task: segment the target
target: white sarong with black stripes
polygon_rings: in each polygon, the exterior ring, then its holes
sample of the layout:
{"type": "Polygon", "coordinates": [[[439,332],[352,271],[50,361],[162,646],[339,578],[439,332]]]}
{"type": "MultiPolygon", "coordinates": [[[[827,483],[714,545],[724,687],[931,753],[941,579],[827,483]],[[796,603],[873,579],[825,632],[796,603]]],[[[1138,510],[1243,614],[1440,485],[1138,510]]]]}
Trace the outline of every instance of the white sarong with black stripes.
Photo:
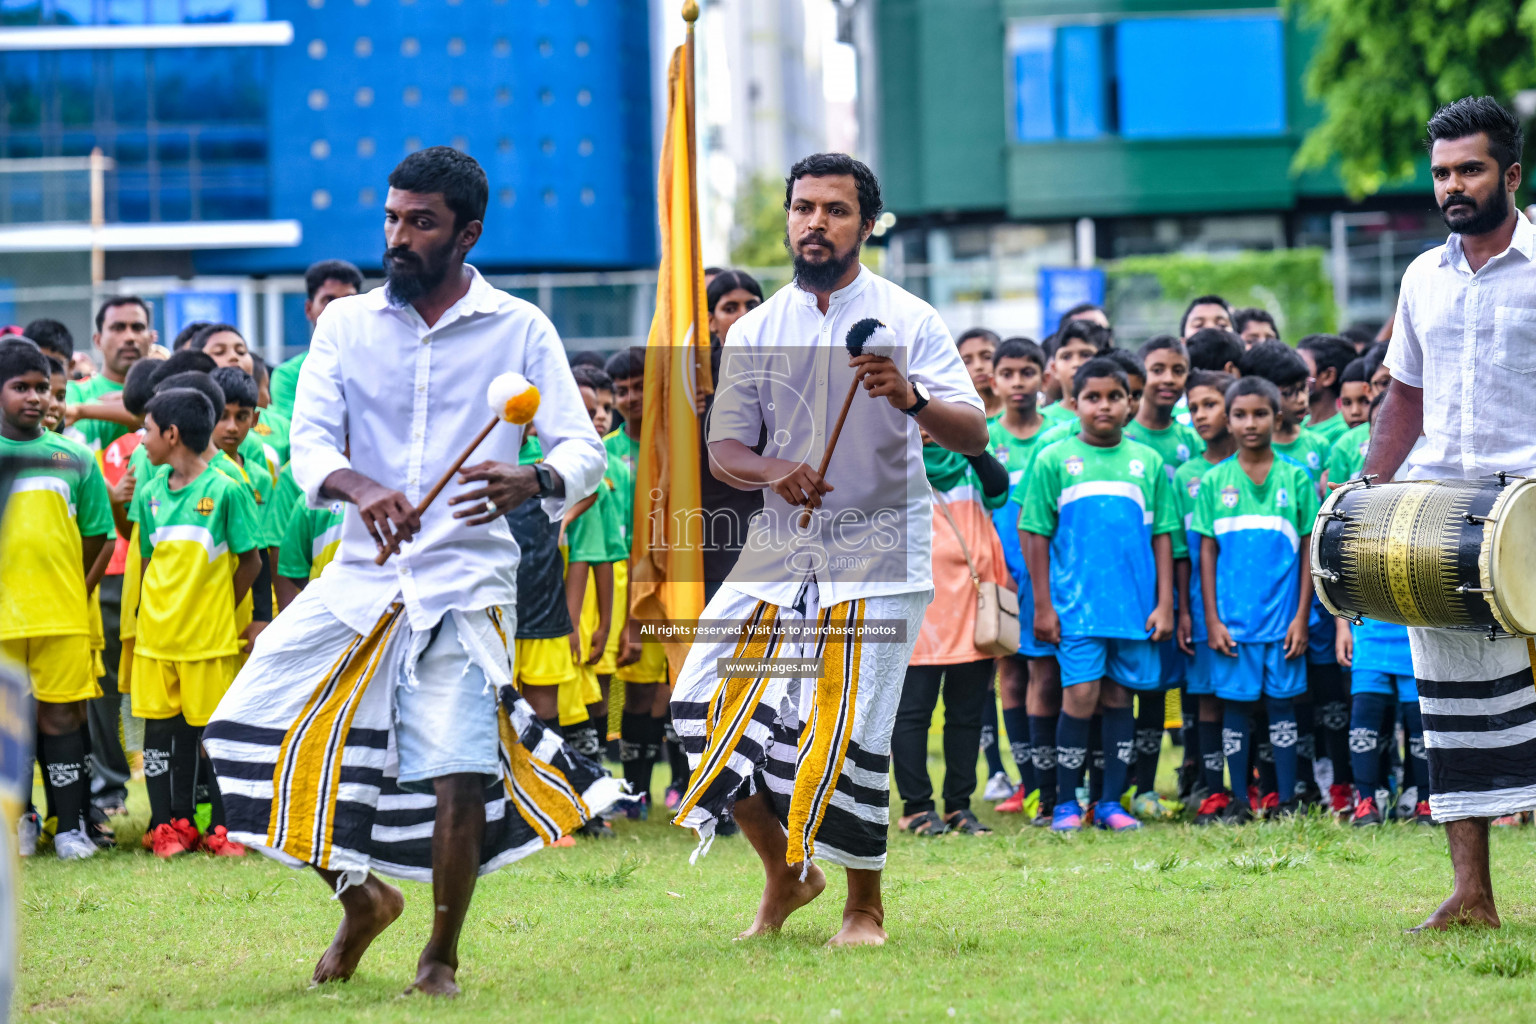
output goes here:
{"type": "Polygon", "coordinates": [[[1409,628],[1430,777],[1430,805],[1434,821],[1445,822],[1469,818],[1491,818],[1536,808],[1536,683],[1528,640],[1517,638],[1488,639],[1473,632],[1409,628]]]}
{"type": "Polygon", "coordinates": [[[878,871],[884,867],[888,834],[890,741],[906,667],[933,592],[929,590],[865,598],[818,609],[816,586],[802,589],[803,606],[790,609],[759,600],[727,585],[720,588],[700,616],[706,620],[731,620],[770,628],[749,637],[693,644],[674,688],[671,706],[674,725],[693,772],[674,823],[697,830],[702,841],[695,857],[709,848],[717,821],[737,798],[764,791],[788,835],[787,863],[808,863],[814,857],[849,868],[878,871]],[[802,642],[786,640],[770,627],[791,620],[847,627],[874,620],[905,621],[905,637],[892,643],[852,633],[802,642]],[[820,658],[823,666],[819,679],[719,672],[720,659],[820,658]]]}
{"type": "MultiPolygon", "coordinates": [[[[341,873],[338,889],[361,882],[369,869],[398,878],[430,881],[435,797],[400,789],[395,737],[396,690],[429,642],[430,631],[413,631],[400,604],[392,606],[365,637],[330,614],[312,585],[259,636],[253,652],[205,730],[204,741],[221,790],[231,837],[291,866],[311,865],[341,873]]],[[[569,834],[623,795],[623,785],[590,760],[572,751],[559,733],[545,726],[513,687],[514,615],[510,608],[450,611],[466,656],[496,689],[501,775],[485,788],[486,829],[480,858],[482,875],[514,862],[569,834]]]]}

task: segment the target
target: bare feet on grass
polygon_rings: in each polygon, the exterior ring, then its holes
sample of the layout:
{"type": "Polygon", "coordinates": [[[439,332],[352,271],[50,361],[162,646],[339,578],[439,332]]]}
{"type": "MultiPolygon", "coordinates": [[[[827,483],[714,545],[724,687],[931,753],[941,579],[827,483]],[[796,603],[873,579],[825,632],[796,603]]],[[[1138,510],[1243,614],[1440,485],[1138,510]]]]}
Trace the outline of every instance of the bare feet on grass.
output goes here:
{"type": "Polygon", "coordinates": [[[456,983],[456,964],[451,964],[435,959],[430,959],[425,951],[418,963],[418,976],[404,994],[409,995],[416,992],[439,997],[452,998],[460,995],[460,990],[456,983]]]}
{"type": "Polygon", "coordinates": [[[371,875],[360,885],[351,887],[343,895],[344,917],[330,945],[318,961],[312,976],[312,984],[318,985],[333,981],[345,981],[350,979],[371,942],[389,926],[403,911],[404,901],[401,891],[371,875]]]}
{"type": "Polygon", "coordinates": [[[1408,931],[1412,933],[1447,930],[1455,926],[1484,926],[1496,929],[1501,928],[1501,922],[1491,896],[1466,897],[1455,892],[1422,923],[1408,931]]]}
{"type": "Polygon", "coordinates": [[[820,868],[811,863],[804,881],[800,880],[798,866],[785,866],[785,870],[769,874],[760,906],[752,926],[738,935],[738,940],[777,933],[790,914],[813,901],[826,888],[826,877],[820,868]]]}
{"type": "Polygon", "coordinates": [[[883,915],[864,909],[847,909],[844,914],[841,928],[825,945],[832,947],[880,946],[885,943],[887,936],[883,928],[883,915]]]}

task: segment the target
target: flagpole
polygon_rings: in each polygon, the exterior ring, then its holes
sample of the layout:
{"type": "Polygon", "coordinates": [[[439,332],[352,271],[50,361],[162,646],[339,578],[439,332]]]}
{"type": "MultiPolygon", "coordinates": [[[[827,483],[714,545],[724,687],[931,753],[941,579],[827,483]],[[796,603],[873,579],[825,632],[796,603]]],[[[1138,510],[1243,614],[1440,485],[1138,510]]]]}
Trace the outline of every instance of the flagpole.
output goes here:
{"type": "Polygon", "coordinates": [[[684,46],[684,85],[688,166],[688,188],[691,198],[689,205],[690,227],[690,277],[689,281],[690,307],[689,319],[692,325],[695,388],[700,388],[704,376],[700,373],[701,331],[703,327],[698,318],[699,298],[698,290],[700,273],[697,170],[695,58],[695,23],[699,16],[700,10],[697,0],[685,0],[681,14],[687,25],[684,46]]]}

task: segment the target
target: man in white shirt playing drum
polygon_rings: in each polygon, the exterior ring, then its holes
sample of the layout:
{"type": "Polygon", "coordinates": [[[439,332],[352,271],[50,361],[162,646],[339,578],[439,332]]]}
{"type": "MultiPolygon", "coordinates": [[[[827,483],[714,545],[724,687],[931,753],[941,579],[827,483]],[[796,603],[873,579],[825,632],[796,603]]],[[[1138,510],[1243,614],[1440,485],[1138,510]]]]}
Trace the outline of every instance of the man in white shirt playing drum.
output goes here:
{"type": "MultiPolygon", "coordinates": [[[[1479,479],[1502,472],[1528,476],[1536,468],[1536,261],[1536,230],[1513,203],[1522,179],[1522,132],[1517,118],[1491,98],[1468,97],[1441,108],[1427,124],[1436,201],[1452,234],[1445,245],[1419,256],[1404,274],[1387,363],[1393,379],[1374,428],[1364,471],[1380,479],[1479,479]]],[[[1508,637],[1491,641],[1476,633],[1410,628],[1430,772],[1430,805],[1435,822],[1445,823],[1455,879],[1451,896],[1416,929],[1442,929],[1461,922],[1500,926],[1489,875],[1489,820],[1536,805],[1536,696],[1526,641],[1508,637]]]]}
{"type": "Polygon", "coordinates": [[[860,266],[858,255],[880,211],[879,184],[867,166],[843,154],[817,154],[795,164],[786,183],[787,234],[797,279],[734,324],[725,341],[708,436],[712,473],[740,489],[769,489],[776,495],[752,519],[741,557],[700,620],[730,625],[727,637],[696,638],[673,693],[672,717],[694,772],[675,821],[699,830],[704,851],[727,807],[765,865],[766,888],[749,936],[778,931],[788,915],[820,894],[827,881],[812,856],[847,868],[848,897],[834,945],[881,944],[885,938],[880,890],[887,832],[890,740],[906,664],[932,592],[930,547],[932,506],[921,455],[919,425],[944,448],[976,455],[988,444],[983,408],[947,329],[930,306],[860,266]],[[816,667],[797,679],[721,667],[721,659],[773,660],[808,657],[816,667]],[[851,358],[844,342],[851,326],[879,320],[880,352],[851,358]],[[855,396],[824,479],[816,469],[855,374],[865,394],[855,396]],[[815,512],[807,528],[798,525],[806,507],[815,512]],[[804,625],[821,634],[785,634],[804,625]],[[764,631],[747,637],[745,622],[764,631]],[[751,447],[767,436],[761,455],[751,447]]]}
{"type": "Polygon", "coordinates": [[[479,238],[489,190],[476,161],[446,146],[412,153],[391,173],[385,207],[387,287],[333,301],[320,318],[297,387],[292,434],[293,470],[313,509],[339,499],[350,504],[337,557],[265,631],[207,729],[205,741],[225,799],[231,835],[291,865],[309,864],[336,891],[345,916],[313,973],[316,984],[350,977],[371,941],[402,912],[403,896],[373,872],[432,882],[435,915],[410,991],[454,996],[458,937],[478,874],[504,866],[567,835],[619,794],[619,785],[545,727],[513,689],[517,548],[503,515],[537,494],[553,520],[598,484],[607,462],[551,323],[533,306],[491,287],[464,259],[479,238]],[[521,429],[497,424],[441,500],[417,513],[425,493],[487,422],[486,383],[505,371],[521,373],[543,397],[533,422],[547,453],[538,466],[518,466],[521,429]],[[374,556],[387,548],[394,554],[380,566],[374,556]]]}

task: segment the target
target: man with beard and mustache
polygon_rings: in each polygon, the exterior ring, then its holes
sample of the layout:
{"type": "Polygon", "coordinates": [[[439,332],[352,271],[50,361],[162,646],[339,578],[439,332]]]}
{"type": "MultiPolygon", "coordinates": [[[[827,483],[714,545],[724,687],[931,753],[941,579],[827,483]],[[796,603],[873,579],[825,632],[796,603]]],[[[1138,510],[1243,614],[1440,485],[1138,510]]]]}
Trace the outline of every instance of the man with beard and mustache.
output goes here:
{"type": "Polygon", "coordinates": [[[335,559],[263,633],[205,731],[204,745],[217,772],[230,836],[292,865],[309,864],[336,893],[345,913],[334,940],[314,969],[314,983],[348,979],[371,941],[402,912],[403,895],[372,872],[432,882],[435,916],[411,991],[454,996],[458,938],[478,874],[504,866],[568,835],[617,798],[622,788],[538,719],[514,689],[515,588],[519,551],[503,516],[534,496],[552,521],[596,487],[607,464],[552,324],[535,306],[492,288],[464,258],[482,234],[489,185],[478,163],[455,149],[433,146],[410,155],[391,172],[385,206],[385,287],[332,301],[320,317],[298,382],[291,439],[293,471],[311,509],[346,502],[342,538],[335,559]],[[527,377],[543,396],[533,423],[546,453],[538,465],[518,465],[523,430],[504,423],[489,433],[444,500],[417,514],[424,493],[486,423],[486,382],[507,371],[527,377]],[[381,566],[375,555],[396,549],[381,566]]]}
{"type": "Polygon", "coordinates": [[[795,163],[786,181],[787,247],[793,258],[795,281],[737,320],[726,339],[708,430],[711,473],[741,490],[771,490],[775,496],[751,521],[742,554],[700,618],[735,622],[726,638],[699,636],[679,674],[670,709],[693,773],[675,822],[699,830],[703,851],[728,809],[760,857],[767,877],[760,907],[744,937],[777,932],[790,914],[820,895],[827,881],[811,857],[847,868],[848,895],[833,945],[879,945],[885,940],[880,883],[886,852],[891,738],[907,662],[933,592],[931,557],[932,504],[919,429],[945,449],[979,456],[989,443],[982,404],[947,329],[931,306],[861,266],[858,255],[882,208],[878,181],[866,165],[843,154],[817,154],[795,163]],[[800,676],[728,668],[731,659],[809,659],[800,676]],[[816,468],[855,377],[866,395],[854,397],[825,478],[816,468]],[[857,324],[876,329],[860,356],[849,358],[844,339],[857,324]],[[799,525],[804,510],[813,510],[808,528],[799,525]],[[890,630],[873,635],[873,622],[890,630]]]}
{"type": "Polygon", "coordinates": [[[67,386],[67,422],[73,425],[64,432],[99,453],[115,440],[141,424],[122,408],[121,395],[128,370],[139,359],[148,354],[157,337],[147,302],[136,296],[109,296],[98,308],[92,341],[102,356],[102,371],[83,381],[70,381],[67,386]]]}
{"type": "MultiPolygon", "coordinates": [[[[1536,230],[1512,202],[1522,180],[1522,131],[1516,116],[1489,97],[1467,97],[1441,108],[1427,123],[1435,198],[1452,233],[1445,244],[1416,258],[1404,275],[1386,364],[1393,377],[1372,431],[1364,473],[1387,481],[1406,464],[1406,479],[1477,479],[1501,472],[1529,476],[1536,472],[1536,373],[1536,230]]],[[[1505,637],[1491,641],[1478,633],[1409,628],[1430,776],[1430,808],[1435,822],[1445,824],[1454,873],[1454,893],[1416,929],[1442,929],[1460,923],[1500,926],[1490,882],[1489,820],[1536,805],[1536,695],[1531,686],[1532,666],[1524,639],[1505,637]]]]}

